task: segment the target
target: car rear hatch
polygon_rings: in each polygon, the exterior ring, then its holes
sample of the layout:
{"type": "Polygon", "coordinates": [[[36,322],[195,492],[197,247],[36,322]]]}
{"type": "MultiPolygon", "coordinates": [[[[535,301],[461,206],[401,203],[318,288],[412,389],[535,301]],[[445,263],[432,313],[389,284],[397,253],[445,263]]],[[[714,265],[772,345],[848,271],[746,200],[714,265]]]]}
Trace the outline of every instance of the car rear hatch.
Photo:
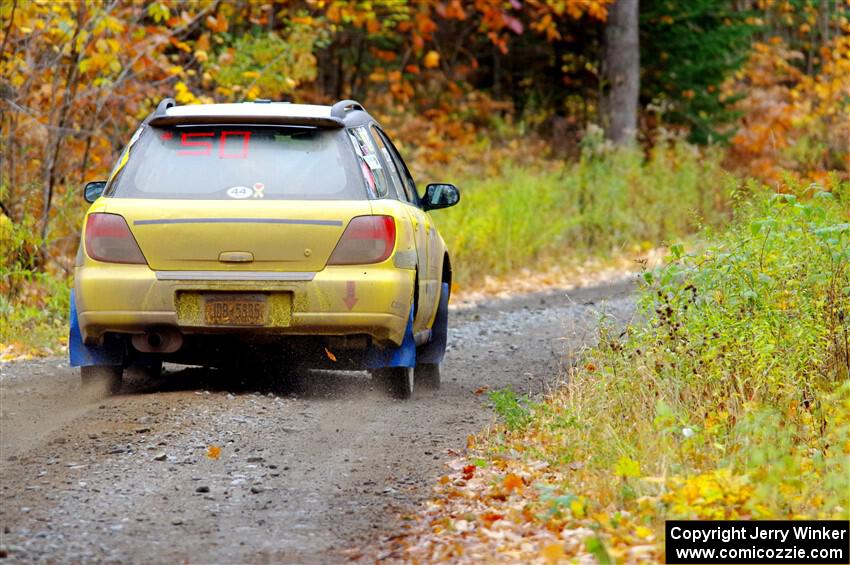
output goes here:
{"type": "Polygon", "coordinates": [[[155,270],[181,271],[187,270],[278,271],[315,272],[323,269],[348,223],[352,217],[371,214],[369,201],[335,201],[331,203],[319,201],[244,201],[236,203],[225,201],[110,199],[106,212],[121,214],[126,220],[150,267],[155,270]]]}

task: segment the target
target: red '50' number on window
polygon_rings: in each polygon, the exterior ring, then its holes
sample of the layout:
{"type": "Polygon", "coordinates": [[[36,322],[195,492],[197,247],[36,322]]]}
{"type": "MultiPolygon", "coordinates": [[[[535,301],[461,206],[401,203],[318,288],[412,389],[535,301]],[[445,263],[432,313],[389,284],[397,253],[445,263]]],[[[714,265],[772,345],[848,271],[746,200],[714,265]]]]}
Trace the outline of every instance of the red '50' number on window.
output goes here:
{"type": "MultiPolygon", "coordinates": [[[[251,135],[251,131],[221,131],[218,141],[218,157],[224,159],[245,159],[248,155],[249,142],[251,135]],[[226,153],[226,141],[229,136],[242,136],[242,146],[241,153],[226,153]]],[[[192,133],[181,133],[181,146],[186,147],[198,148],[193,150],[182,149],[177,151],[177,155],[184,156],[193,155],[198,156],[211,154],[213,149],[213,139],[215,136],[215,132],[190,132],[192,133]]]]}

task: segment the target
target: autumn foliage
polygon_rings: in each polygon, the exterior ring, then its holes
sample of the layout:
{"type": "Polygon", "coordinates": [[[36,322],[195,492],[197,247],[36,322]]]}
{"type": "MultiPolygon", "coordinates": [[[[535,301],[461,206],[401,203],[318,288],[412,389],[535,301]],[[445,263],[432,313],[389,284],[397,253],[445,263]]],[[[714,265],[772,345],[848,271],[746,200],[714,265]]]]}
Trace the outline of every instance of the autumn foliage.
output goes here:
{"type": "MultiPolygon", "coordinates": [[[[0,8],[4,33],[0,75],[3,167],[2,202],[4,213],[16,223],[33,216],[40,241],[40,262],[52,257],[67,268],[73,237],[61,244],[57,240],[73,232],[81,205],[62,202],[60,213],[53,209],[58,199],[87,179],[103,177],[130,130],[162,97],[173,96],[180,103],[251,100],[258,97],[322,103],[348,96],[366,98],[375,112],[387,120],[423,162],[447,163],[495,125],[493,119],[516,121],[520,118],[561,146],[600,116],[588,94],[599,89],[598,30],[605,20],[610,0],[454,1],[354,2],[222,2],[208,1],[103,4],[89,1],[62,3],[13,0],[0,8]],[[525,89],[553,84],[564,93],[546,102],[525,89]]],[[[723,87],[729,100],[740,95],[741,127],[733,136],[736,163],[752,163],[755,173],[769,177],[797,156],[815,170],[846,168],[848,47],[846,10],[840,6],[831,14],[760,0],[752,8],[763,16],[746,20],[754,30],[775,15],[777,32],[794,25],[810,42],[790,45],[778,35],[753,44],[750,60],[730,81],[721,86],[722,73],[713,75],[714,84],[702,85],[709,96],[723,87]]],[[[643,90],[664,92],[671,109],[694,98],[693,88],[670,94],[676,83],[650,60],[643,90]]],[[[647,25],[690,25],[673,3],[648,3],[647,25]]],[[[658,49],[662,60],[678,49],[647,36],[648,48],[658,49]]],[[[725,49],[740,44],[729,39],[725,49]]],[[[747,59],[745,51],[732,58],[747,59]]]]}
{"type": "MultiPolygon", "coordinates": [[[[133,128],[166,96],[182,104],[247,101],[263,98],[322,104],[349,97],[362,100],[392,133],[421,180],[496,180],[514,168],[543,173],[576,163],[599,125],[605,127],[603,32],[611,0],[385,0],[369,3],[348,0],[186,1],[128,2],[10,0],[0,5],[0,243],[0,288],[5,312],[21,311],[12,304],[27,303],[37,312],[62,310],[67,300],[64,281],[71,273],[84,207],[80,194],[83,182],[105,178],[133,128]]],[[[824,8],[809,0],[750,0],[720,3],[707,0],[646,0],[641,3],[641,147],[647,157],[682,139],[723,146],[726,167],[781,186],[793,177],[830,186],[831,178],[846,178],[850,143],[848,13],[846,2],[827,2],[824,8]]],[[[718,150],[708,148],[712,164],[718,150]]],[[[517,267],[510,261],[497,270],[517,267]]]]}
{"type": "Polygon", "coordinates": [[[749,93],[738,105],[742,115],[740,127],[733,137],[731,159],[757,176],[779,184],[789,172],[800,178],[826,184],[828,171],[840,170],[846,178],[850,152],[850,43],[850,35],[840,35],[819,49],[820,64],[817,73],[807,73],[794,63],[804,60],[804,54],[791,48],[781,37],[772,37],[766,42],[755,43],[753,56],[730,84],[749,93]]]}

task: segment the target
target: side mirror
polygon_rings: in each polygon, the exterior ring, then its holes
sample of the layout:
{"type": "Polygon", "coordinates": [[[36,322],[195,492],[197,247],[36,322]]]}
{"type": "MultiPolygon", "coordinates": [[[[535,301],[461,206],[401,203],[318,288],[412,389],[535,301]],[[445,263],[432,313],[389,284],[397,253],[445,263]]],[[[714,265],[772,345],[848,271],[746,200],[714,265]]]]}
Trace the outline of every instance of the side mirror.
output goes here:
{"type": "Polygon", "coordinates": [[[433,183],[427,185],[425,195],[422,201],[423,206],[426,211],[429,210],[445,208],[456,205],[460,199],[460,194],[459,190],[455,185],[447,183],[433,183]]]}
{"type": "Polygon", "coordinates": [[[92,203],[100,197],[104,191],[107,185],[107,181],[94,181],[86,184],[84,191],[84,198],[88,203],[92,203]]]}

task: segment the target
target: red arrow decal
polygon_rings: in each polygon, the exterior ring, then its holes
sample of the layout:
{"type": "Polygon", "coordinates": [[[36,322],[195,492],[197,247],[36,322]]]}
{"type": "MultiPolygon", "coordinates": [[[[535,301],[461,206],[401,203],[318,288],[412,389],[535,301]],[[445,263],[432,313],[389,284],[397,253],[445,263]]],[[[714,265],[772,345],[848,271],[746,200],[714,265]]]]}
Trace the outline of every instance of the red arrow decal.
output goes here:
{"type": "Polygon", "coordinates": [[[346,294],[343,300],[345,304],[350,312],[358,300],[355,294],[355,281],[347,281],[346,286],[346,294]]]}

